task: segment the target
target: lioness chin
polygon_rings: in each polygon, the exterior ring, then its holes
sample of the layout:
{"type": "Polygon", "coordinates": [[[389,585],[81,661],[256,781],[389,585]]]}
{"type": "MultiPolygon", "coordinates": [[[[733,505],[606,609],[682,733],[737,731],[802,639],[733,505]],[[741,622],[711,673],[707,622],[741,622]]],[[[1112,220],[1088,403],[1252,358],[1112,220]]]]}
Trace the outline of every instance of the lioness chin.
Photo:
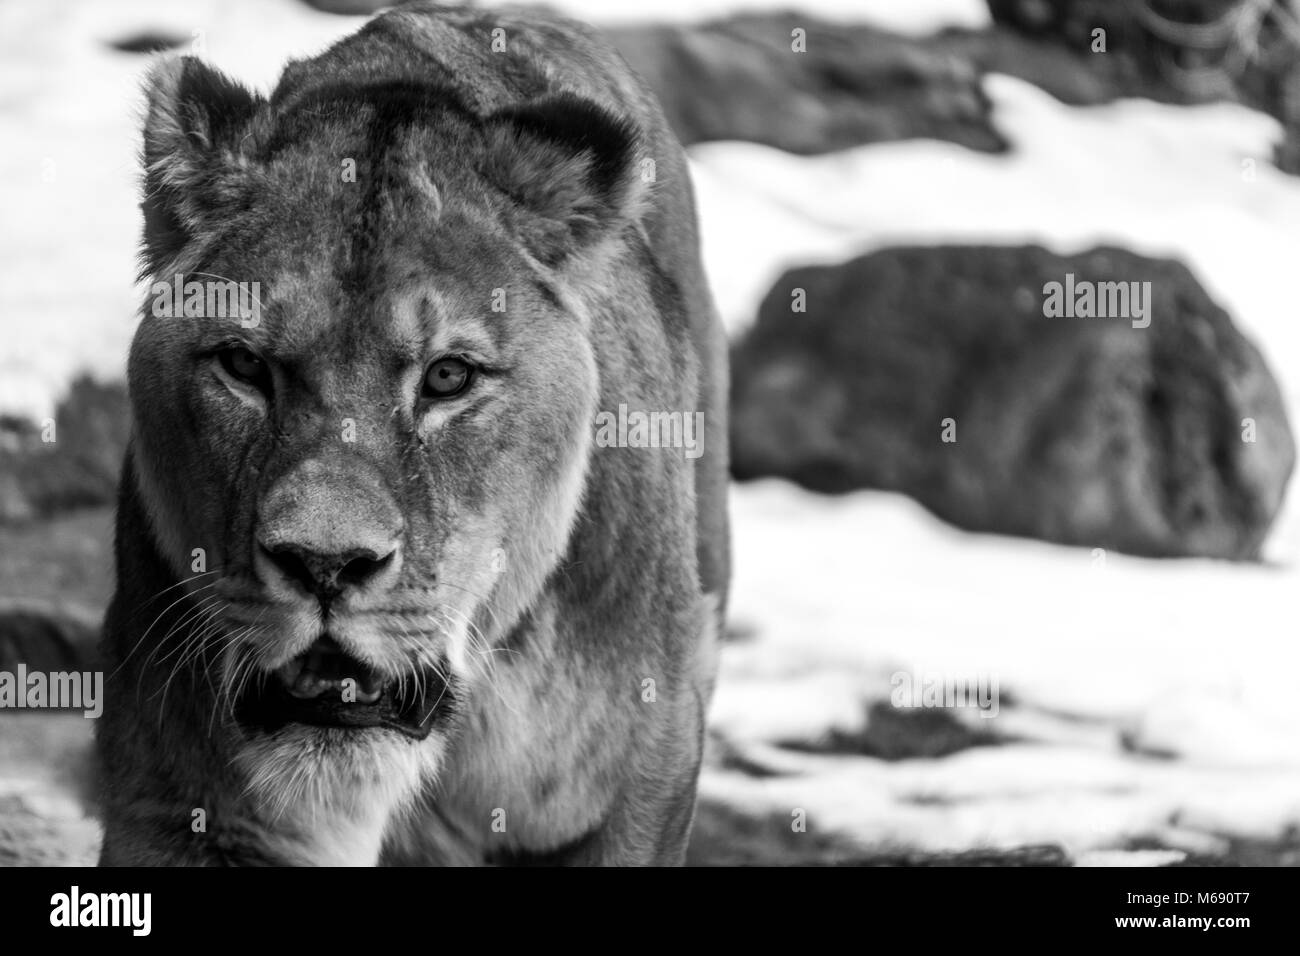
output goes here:
{"type": "Polygon", "coordinates": [[[97,742],[106,778],[103,864],[681,863],[689,834],[727,579],[725,346],[701,269],[688,167],[656,103],[613,50],[585,27],[537,13],[457,10],[420,5],[395,9],[315,58],[290,64],[268,100],[188,56],[159,64],[151,77],[144,133],[143,272],[151,289],[128,361],[134,432],[122,474],[116,536],[117,581],[103,639],[111,677],[97,742]],[[705,424],[699,447],[609,447],[595,440],[597,416],[623,407],[705,424]],[[253,291],[240,310],[213,309],[213,287],[253,291]]]}

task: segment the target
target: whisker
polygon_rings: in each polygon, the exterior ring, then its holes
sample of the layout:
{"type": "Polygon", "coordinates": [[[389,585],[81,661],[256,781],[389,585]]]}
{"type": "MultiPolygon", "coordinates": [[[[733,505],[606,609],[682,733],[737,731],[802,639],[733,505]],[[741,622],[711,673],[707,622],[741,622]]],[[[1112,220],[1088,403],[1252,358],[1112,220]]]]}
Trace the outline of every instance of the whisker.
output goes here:
{"type": "Polygon", "coordinates": [[[121,670],[144,641],[148,638],[149,634],[166,613],[173,607],[202,590],[214,586],[217,582],[212,582],[195,589],[194,594],[186,594],[171,603],[161,612],[157,615],[127,655],[109,677],[114,677],[121,670]]]}
{"type": "Polygon", "coordinates": [[[214,569],[203,572],[199,572],[184,578],[160,590],[145,600],[135,609],[132,617],[128,620],[127,624],[133,624],[148,606],[170,591],[182,586],[199,578],[220,573],[222,569],[214,569]]]}
{"type": "MultiPolygon", "coordinates": [[[[192,620],[197,620],[205,614],[211,602],[218,600],[215,596],[210,595],[200,599],[195,607],[188,610],[175,622],[170,626],[165,634],[158,640],[150,654],[138,668],[136,687],[136,695],[138,704],[145,677],[149,674],[149,666],[152,660],[176,632],[192,620]]],[[[185,640],[180,643],[184,646],[185,640]]]]}

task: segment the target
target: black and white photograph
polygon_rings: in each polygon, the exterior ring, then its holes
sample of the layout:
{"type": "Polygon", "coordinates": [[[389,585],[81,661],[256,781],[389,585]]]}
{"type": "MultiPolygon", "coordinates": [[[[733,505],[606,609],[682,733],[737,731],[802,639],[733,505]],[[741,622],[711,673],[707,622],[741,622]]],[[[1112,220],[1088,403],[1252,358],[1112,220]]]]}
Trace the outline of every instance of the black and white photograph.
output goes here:
{"type": "Polygon", "coordinates": [[[481,866],[1023,868],[1199,873],[1185,898],[1117,893],[1098,923],[1237,932],[1252,925],[1241,873],[1300,864],[1300,718],[1288,680],[1300,670],[1300,515],[1292,483],[1300,380],[1300,2],[1289,0],[558,0],[544,5],[343,0],[0,0],[0,868],[39,868],[62,888],[37,923],[148,928],[143,906],[112,907],[55,868],[481,866]]]}

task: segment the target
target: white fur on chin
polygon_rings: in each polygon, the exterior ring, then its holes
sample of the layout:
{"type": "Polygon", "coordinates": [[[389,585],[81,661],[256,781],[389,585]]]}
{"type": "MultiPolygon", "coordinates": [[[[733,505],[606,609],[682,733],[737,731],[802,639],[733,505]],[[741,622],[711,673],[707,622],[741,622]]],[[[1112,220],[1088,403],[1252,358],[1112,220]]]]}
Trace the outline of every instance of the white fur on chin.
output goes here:
{"type": "Polygon", "coordinates": [[[236,765],[248,779],[244,797],[252,801],[255,813],[265,830],[271,851],[291,865],[374,865],[377,861],[389,823],[410,810],[425,781],[431,779],[441,761],[444,744],[436,733],[419,743],[386,728],[360,731],[295,725],[248,742],[236,756],[236,765]]]}

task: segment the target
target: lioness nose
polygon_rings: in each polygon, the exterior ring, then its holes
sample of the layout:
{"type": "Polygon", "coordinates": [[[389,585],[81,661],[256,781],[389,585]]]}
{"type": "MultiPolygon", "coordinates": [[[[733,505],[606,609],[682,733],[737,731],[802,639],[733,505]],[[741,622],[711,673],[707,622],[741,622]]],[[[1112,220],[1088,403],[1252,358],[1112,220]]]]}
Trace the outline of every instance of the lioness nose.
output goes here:
{"type": "Polygon", "coordinates": [[[271,547],[261,544],[264,555],[289,579],[325,603],[337,598],[349,588],[363,585],[369,582],[390,565],[396,552],[395,546],[382,554],[369,548],[359,548],[341,553],[324,553],[291,543],[279,543],[271,547]]]}

